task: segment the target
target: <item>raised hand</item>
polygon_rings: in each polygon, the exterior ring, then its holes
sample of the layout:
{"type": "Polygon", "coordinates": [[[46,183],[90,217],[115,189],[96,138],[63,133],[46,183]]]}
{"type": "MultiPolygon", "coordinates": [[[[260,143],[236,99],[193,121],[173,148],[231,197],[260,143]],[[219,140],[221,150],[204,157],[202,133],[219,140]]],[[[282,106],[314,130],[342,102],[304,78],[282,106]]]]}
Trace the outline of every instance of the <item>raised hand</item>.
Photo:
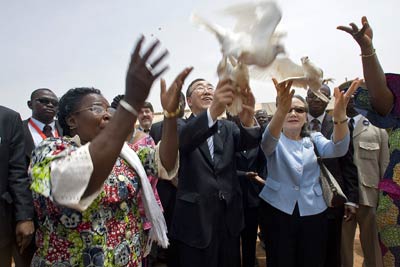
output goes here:
{"type": "Polygon", "coordinates": [[[242,93],[243,99],[242,97],[243,102],[242,106],[242,110],[238,115],[240,119],[244,126],[253,126],[254,122],[254,116],[255,102],[255,98],[250,88],[242,93]]]}
{"type": "Polygon", "coordinates": [[[295,91],[294,90],[290,90],[292,85],[292,81],[278,83],[276,79],[274,77],[272,80],[275,86],[277,93],[277,109],[282,110],[285,115],[287,114],[291,107],[291,104],[293,96],[295,91]]]}
{"type": "Polygon", "coordinates": [[[357,78],[352,82],[352,83],[349,88],[346,92],[341,92],[338,87],[334,88],[335,104],[334,102],[333,116],[336,121],[338,120],[340,121],[346,118],[346,108],[349,101],[354,92],[356,91],[362,81],[357,78]]]}
{"type": "Polygon", "coordinates": [[[174,81],[169,88],[167,92],[166,87],[166,83],[164,79],[161,79],[160,84],[161,88],[160,99],[161,97],[161,102],[163,109],[169,113],[173,113],[172,114],[176,113],[175,116],[179,113],[178,106],[179,108],[179,103],[180,93],[182,89],[183,84],[188,75],[190,74],[193,69],[193,67],[190,67],[186,68],[176,77],[174,81]]]}
{"type": "Polygon", "coordinates": [[[210,114],[213,120],[216,120],[218,116],[220,116],[225,110],[227,105],[229,105],[232,103],[234,95],[234,90],[235,90],[232,84],[232,80],[226,79],[218,82],[217,87],[215,90],[213,97],[213,100],[210,107],[210,114]]]}
{"type": "Polygon", "coordinates": [[[353,36],[353,37],[357,42],[362,49],[365,49],[372,48],[373,31],[372,30],[367,19],[364,15],[361,20],[362,26],[361,30],[358,27],[355,23],[352,23],[348,24],[352,27],[344,26],[338,26],[337,29],[344,31],[348,33],[353,36]]]}
{"type": "Polygon", "coordinates": [[[168,66],[162,66],[161,63],[163,59],[167,56],[168,52],[167,49],[151,63],[148,63],[150,55],[153,55],[156,49],[160,44],[159,40],[154,41],[145,53],[141,56],[141,49],[145,38],[142,36],[137,43],[129,64],[126,77],[126,84],[125,99],[134,109],[139,110],[148,96],[153,83],[158,77],[168,69],[168,66]]]}

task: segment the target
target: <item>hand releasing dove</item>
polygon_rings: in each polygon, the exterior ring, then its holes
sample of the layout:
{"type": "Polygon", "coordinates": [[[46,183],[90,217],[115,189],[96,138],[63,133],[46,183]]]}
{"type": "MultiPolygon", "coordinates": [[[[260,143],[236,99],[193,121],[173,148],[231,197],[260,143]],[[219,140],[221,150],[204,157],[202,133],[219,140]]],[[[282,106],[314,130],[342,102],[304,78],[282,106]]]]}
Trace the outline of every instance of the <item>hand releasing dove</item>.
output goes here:
{"type": "Polygon", "coordinates": [[[217,72],[220,80],[226,79],[230,79],[233,81],[233,85],[235,89],[234,94],[235,94],[231,105],[226,107],[227,112],[234,116],[238,115],[242,111],[243,97],[244,97],[242,93],[249,91],[249,73],[248,69],[246,65],[240,62],[237,62],[231,55],[228,59],[225,55],[218,65],[217,72]]]}
{"type": "Polygon", "coordinates": [[[333,81],[333,79],[323,79],[323,71],[312,62],[310,60],[307,56],[301,58],[302,65],[301,66],[295,63],[287,57],[277,58],[271,67],[271,75],[276,78],[280,82],[293,81],[292,87],[297,87],[306,89],[310,89],[315,95],[325,102],[329,102],[329,99],[319,91],[323,83],[333,81]]]}
{"type": "Polygon", "coordinates": [[[283,33],[275,33],[276,28],[281,19],[281,13],[275,2],[267,2],[263,2],[239,4],[226,9],[224,13],[234,16],[237,20],[236,25],[234,30],[228,29],[215,24],[211,24],[196,15],[192,15],[192,21],[199,25],[204,27],[211,32],[215,34],[220,43],[222,52],[224,56],[233,56],[239,62],[248,65],[256,65],[262,67],[266,67],[270,65],[278,54],[284,52],[284,48],[280,41],[283,36],[283,33]]]}

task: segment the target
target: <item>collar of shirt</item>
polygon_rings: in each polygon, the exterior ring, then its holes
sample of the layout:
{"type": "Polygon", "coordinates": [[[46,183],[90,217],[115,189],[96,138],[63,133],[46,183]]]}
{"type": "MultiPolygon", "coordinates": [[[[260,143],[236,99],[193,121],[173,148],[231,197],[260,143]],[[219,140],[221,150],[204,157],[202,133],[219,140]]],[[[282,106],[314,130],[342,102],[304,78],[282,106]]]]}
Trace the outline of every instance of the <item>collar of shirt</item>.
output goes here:
{"type": "Polygon", "coordinates": [[[362,116],[363,115],[359,114],[353,117],[354,121],[353,125],[354,129],[355,127],[359,121],[362,117],[362,116]]]}
{"type": "MultiPolygon", "coordinates": [[[[43,130],[43,129],[46,124],[43,123],[32,117],[30,118],[39,128],[39,129],[43,130]]],[[[55,129],[55,121],[54,121],[49,124],[46,125],[50,125],[52,128],[53,133],[55,129]]]]}
{"type": "Polygon", "coordinates": [[[308,120],[308,121],[310,124],[313,119],[316,119],[320,122],[321,126],[324,118],[325,118],[326,112],[325,112],[319,116],[316,118],[315,118],[311,115],[309,113],[307,114],[308,120]]]}

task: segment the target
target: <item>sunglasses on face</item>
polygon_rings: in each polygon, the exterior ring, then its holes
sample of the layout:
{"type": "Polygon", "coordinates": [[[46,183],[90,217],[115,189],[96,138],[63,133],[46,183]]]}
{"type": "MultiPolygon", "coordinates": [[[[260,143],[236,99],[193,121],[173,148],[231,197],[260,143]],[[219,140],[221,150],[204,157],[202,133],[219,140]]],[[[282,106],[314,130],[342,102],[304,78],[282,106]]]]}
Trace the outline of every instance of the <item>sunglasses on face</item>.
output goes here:
{"type": "Polygon", "coordinates": [[[59,103],[58,102],[57,100],[46,98],[37,98],[34,100],[44,105],[49,105],[50,103],[54,106],[57,107],[59,103]]]}
{"type": "Polygon", "coordinates": [[[75,113],[73,114],[85,111],[90,111],[96,115],[105,115],[103,114],[108,113],[112,115],[116,110],[114,108],[110,107],[108,107],[106,108],[100,105],[94,105],[89,107],[73,112],[75,113]]]}
{"type": "Polygon", "coordinates": [[[305,111],[307,110],[303,107],[294,107],[292,108],[288,111],[288,113],[292,113],[292,111],[295,111],[297,113],[301,113],[299,114],[307,112],[305,111]]]}

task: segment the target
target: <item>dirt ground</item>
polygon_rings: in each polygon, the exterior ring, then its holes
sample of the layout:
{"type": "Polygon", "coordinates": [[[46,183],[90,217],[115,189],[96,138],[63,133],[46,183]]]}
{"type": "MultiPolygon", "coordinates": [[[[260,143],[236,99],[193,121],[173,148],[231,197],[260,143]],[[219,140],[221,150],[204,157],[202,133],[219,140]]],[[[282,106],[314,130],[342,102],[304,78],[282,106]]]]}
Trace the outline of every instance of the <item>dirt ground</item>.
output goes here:
{"type": "MultiPolygon", "coordinates": [[[[353,267],[362,267],[363,257],[362,251],[359,239],[359,232],[357,227],[355,242],[354,243],[354,263],[353,267]]],[[[265,252],[261,246],[260,245],[259,241],[257,241],[257,245],[256,256],[258,261],[259,267],[266,267],[265,262],[266,258],[265,257],[265,252]]]]}

